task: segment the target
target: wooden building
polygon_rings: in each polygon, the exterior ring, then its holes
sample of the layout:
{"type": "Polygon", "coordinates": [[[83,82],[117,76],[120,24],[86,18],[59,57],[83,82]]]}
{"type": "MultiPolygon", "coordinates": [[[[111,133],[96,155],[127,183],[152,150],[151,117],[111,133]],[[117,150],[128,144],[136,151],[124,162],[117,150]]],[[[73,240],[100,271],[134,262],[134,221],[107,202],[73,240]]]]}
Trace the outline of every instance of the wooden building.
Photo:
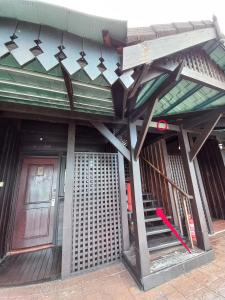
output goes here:
{"type": "Polygon", "coordinates": [[[158,25],[145,28],[127,29],[126,22],[106,19],[87,15],[45,3],[18,1],[16,8],[11,2],[5,1],[0,17],[0,262],[0,286],[26,284],[88,272],[119,260],[123,261],[141,288],[146,290],[211,261],[213,256],[208,234],[213,232],[213,219],[225,219],[225,183],[224,150],[219,149],[219,144],[223,144],[225,101],[225,53],[224,40],[216,20],[158,25]],[[191,250],[187,251],[156,212],[156,208],[162,208],[168,219],[191,250]],[[190,227],[194,222],[195,232],[190,227]],[[131,203],[128,210],[128,199],[131,203]]]}

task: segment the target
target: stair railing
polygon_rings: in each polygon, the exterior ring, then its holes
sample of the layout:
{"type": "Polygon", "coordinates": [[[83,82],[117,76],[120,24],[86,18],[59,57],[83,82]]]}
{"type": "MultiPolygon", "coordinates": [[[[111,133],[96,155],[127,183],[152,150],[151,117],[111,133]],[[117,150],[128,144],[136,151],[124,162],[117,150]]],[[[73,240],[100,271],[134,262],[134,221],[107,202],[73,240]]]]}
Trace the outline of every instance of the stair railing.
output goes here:
{"type": "Polygon", "coordinates": [[[188,236],[191,246],[192,249],[193,247],[193,240],[190,228],[189,220],[190,216],[192,217],[191,205],[190,200],[192,200],[193,196],[188,194],[175,183],[161,172],[161,171],[150,162],[143,157],[140,158],[147,163],[152,169],[155,172],[161,176],[163,181],[168,184],[168,187],[171,192],[169,197],[172,197],[171,201],[173,201],[175,210],[176,210],[177,222],[182,236],[183,234],[183,229],[181,217],[182,213],[183,212],[186,228],[188,236]]]}

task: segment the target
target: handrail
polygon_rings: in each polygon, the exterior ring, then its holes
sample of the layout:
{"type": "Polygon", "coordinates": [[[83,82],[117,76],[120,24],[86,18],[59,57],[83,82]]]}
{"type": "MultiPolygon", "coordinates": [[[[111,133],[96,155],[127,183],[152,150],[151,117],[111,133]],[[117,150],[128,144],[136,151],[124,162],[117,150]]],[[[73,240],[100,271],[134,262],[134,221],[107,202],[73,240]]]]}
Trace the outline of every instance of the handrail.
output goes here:
{"type": "Polygon", "coordinates": [[[140,157],[148,164],[159,174],[167,181],[182,194],[189,199],[193,199],[193,196],[188,194],[184,191],[171,180],[166,176],[156,167],[151,163],[143,157],[140,157]]]}
{"type": "Polygon", "coordinates": [[[181,217],[179,213],[178,204],[177,193],[179,192],[183,197],[182,196],[181,206],[182,204],[185,219],[186,227],[189,239],[191,244],[191,248],[193,248],[193,238],[192,238],[190,226],[189,221],[189,217],[187,208],[187,204],[185,200],[185,197],[187,200],[192,199],[193,199],[193,196],[188,194],[178,186],[171,180],[166,176],[156,167],[150,162],[143,157],[141,157],[149,166],[153,168],[153,170],[157,172],[159,175],[163,177],[163,179],[167,181],[172,187],[172,193],[175,205],[175,208],[177,212],[177,221],[182,234],[183,234],[183,231],[181,217]],[[178,191],[174,191],[175,188],[178,191]]]}

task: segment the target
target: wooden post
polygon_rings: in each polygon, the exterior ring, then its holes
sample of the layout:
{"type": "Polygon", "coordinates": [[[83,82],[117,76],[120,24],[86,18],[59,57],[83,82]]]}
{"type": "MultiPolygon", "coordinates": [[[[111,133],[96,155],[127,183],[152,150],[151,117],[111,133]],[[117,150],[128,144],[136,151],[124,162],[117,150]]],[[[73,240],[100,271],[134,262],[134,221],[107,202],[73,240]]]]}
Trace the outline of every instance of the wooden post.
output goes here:
{"type": "Polygon", "coordinates": [[[63,279],[69,276],[71,272],[71,261],[72,239],[72,216],[73,194],[73,185],[74,187],[73,181],[74,175],[75,153],[74,155],[75,149],[75,122],[71,121],[68,127],[68,135],[67,152],[66,165],[65,188],[64,208],[63,219],[63,228],[62,251],[62,268],[61,275],[63,279]]]}
{"type": "Polygon", "coordinates": [[[122,239],[123,251],[128,251],[130,247],[129,235],[128,224],[127,204],[126,188],[125,183],[125,177],[124,162],[124,158],[122,154],[118,151],[118,167],[119,173],[120,193],[121,213],[122,233],[122,239]]]}
{"type": "Polygon", "coordinates": [[[207,226],[205,217],[202,204],[201,198],[198,186],[197,178],[194,166],[194,162],[190,160],[189,154],[190,150],[190,147],[188,138],[187,131],[182,128],[181,129],[178,135],[181,149],[181,153],[183,161],[186,178],[187,181],[188,193],[194,197],[191,201],[191,205],[193,217],[194,221],[198,247],[206,251],[210,250],[211,248],[209,241],[207,226]]]}
{"type": "MultiPolygon", "coordinates": [[[[172,208],[174,224],[177,226],[179,226],[178,213],[179,213],[178,209],[179,209],[177,205],[176,207],[176,200],[173,194],[172,188],[170,184],[168,184],[169,195],[171,202],[171,208],[172,208]]],[[[167,177],[172,180],[172,177],[170,168],[169,163],[169,159],[166,144],[166,140],[164,139],[162,139],[161,142],[163,154],[165,164],[166,174],[167,177]]]]}
{"type": "Polygon", "coordinates": [[[132,203],[134,218],[134,236],[135,242],[136,264],[137,272],[140,277],[140,279],[145,276],[149,275],[150,269],[150,257],[147,244],[146,230],[145,226],[144,215],[143,203],[142,190],[140,169],[139,160],[135,160],[135,147],[137,140],[137,131],[135,123],[129,123],[129,131],[130,153],[130,175],[131,183],[132,199],[132,203]]]}
{"type": "MultiPolygon", "coordinates": [[[[194,165],[197,178],[199,188],[202,201],[203,209],[205,214],[208,230],[210,234],[213,234],[214,232],[212,220],[210,213],[208,204],[206,196],[205,189],[203,183],[201,174],[197,157],[194,160],[194,165]]],[[[193,140],[191,136],[190,138],[190,146],[194,145],[193,144],[193,140]]]]}

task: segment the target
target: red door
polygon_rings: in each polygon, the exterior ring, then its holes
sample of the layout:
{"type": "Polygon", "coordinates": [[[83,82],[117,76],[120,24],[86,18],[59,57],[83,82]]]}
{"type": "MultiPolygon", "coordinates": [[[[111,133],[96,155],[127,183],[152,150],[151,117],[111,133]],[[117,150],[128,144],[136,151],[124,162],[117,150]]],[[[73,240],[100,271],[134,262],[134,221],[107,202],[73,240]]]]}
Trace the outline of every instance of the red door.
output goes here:
{"type": "Polygon", "coordinates": [[[54,212],[56,197],[57,171],[58,160],[54,158],[34,158],[30,157],[23,160],[19,186],[19,190],[17,204],[15,225],[13,241],[13,249],[17,249],[42,245],[45,244],[49,244],[53,242],[54,212]]]}

